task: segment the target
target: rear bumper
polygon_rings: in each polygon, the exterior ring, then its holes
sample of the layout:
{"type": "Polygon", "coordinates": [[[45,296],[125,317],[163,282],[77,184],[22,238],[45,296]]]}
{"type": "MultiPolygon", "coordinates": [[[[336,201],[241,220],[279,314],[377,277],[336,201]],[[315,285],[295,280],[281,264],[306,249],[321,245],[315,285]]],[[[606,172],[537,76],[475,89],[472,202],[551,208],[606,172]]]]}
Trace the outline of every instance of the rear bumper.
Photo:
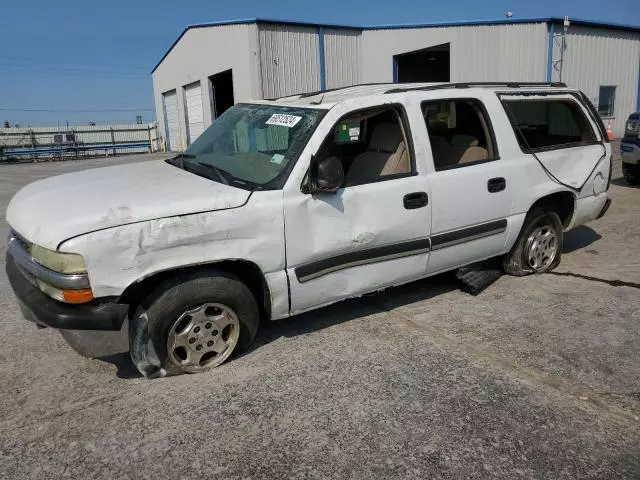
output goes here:
{"type": "Polygon", "coordinates": [[[603,205],[602,209],[596,218],[597,219],[598,219],[604,216],[608,210],[612,202],[611,198],[607,198],[607,199],[604,206],[603,205]]]}
{"type": "Polygon", "coordinates": [[[577,200],[573,217],[571,223],[565,230],[569,230],[593,220],[599,218],[605,214],[611,203],[608,192],[605,192],[600,194],[581,198],[577,200]]]}
{"type": "Polygon", "coordinates": [[[42,293],[37,287],[30,283],[17,265],[12,255],[8,251],[6,259],[6,270],[9,281],[19,302],[23,314],[26,319],[39,325],[60,329],[93,330],[102,330],[115,331],[120,330],[128,312],[128,305],[107,301],[100,301],[96,300],[90,303],[78,305],[69,305],[55,300],[42,293]]]}

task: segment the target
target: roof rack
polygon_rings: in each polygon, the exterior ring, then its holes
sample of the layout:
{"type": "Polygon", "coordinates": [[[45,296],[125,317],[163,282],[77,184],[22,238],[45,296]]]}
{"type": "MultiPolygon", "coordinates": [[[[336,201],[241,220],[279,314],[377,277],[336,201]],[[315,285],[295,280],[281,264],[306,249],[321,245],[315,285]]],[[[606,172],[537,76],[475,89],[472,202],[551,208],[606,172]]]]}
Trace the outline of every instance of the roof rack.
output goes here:
{"type": "Polygon", "coordinates": [[[369,86],[391,85],[391,82],[372,82],[370,83],[364,83],[344,86],[309,92],[302,92],[269,99],[264,99],[274,101],[294,97],[302,98],[306,98],[319,95],[324,94],[331,92],[342,90],[354,87],[369,86]]]}
{"type": "Polygon", "coordinates": [[[419,87],[413,87],[405,88],[399,87],[391,89],[385,92],[386,94],[407,92],[412,91],[427,91],[445,89],[484,87],[504,87],[511,88],[534,87],[547,87],[564,88],[568,86],[564,83],[560,82],[464,82],[460,83],[448,83],[419,87]]]}

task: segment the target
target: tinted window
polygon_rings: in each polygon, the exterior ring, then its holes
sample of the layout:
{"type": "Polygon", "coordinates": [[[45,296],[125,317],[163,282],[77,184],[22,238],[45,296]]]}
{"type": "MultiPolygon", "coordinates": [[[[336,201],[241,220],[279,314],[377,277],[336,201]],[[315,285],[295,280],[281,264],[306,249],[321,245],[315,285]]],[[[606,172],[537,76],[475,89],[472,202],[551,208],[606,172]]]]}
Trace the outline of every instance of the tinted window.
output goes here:
{"type": "Polygon", "coordinates": [[[566,99],[558,99],[556,100],[507,100],[503,101],[504,106],[515,132],[522,150],[527,151],[566,147],[597,142],[595,135],[587,119],[576,102],[566,99]]]}
{"type": "Polygon", "coordinates": [[[422,109],[430,139],[433,159],[436,171],[470,165],[480,162],[497,159],[497,152],[493,142],[489,123],[481,105],[477,100],[469,99],[452,99],[448,100],[428,101],[422,103],[422,109]]]}

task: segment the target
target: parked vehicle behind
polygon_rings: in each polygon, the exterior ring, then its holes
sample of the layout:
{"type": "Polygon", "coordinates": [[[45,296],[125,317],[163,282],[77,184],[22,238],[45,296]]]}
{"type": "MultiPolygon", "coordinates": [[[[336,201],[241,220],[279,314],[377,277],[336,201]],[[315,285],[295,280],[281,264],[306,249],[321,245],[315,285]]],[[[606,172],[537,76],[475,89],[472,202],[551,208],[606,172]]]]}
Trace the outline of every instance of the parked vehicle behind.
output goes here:
{"type": "Polygon", "coordinates": [[[640,185],[640,111],[630,115],[625,127],[625,134],[621,141],[622,168],[624,177],[629,184],[636,185],[640,185]]]}
{"type": "Polygon", "coordinates": [[[223,114],[182,154],[171,159],[91,170],[51,178],[28,185],[13,197],[6,215],[11,228],[6,270],[26,318],[40,325],[63,329],[119,330],[128,317],[131,356],[138,369],[147,376],[204,371],[247,349],[255,337],[260,321],[281,319],[365,293],[408,282],[499,256],[507,273],[514,275],[549,272],[560,263],[563,232],[603,215],[610,204],[611,148],[599,117],[584,95],[561,84],[391,84],[360,86],[237,105],[223,114]]]}

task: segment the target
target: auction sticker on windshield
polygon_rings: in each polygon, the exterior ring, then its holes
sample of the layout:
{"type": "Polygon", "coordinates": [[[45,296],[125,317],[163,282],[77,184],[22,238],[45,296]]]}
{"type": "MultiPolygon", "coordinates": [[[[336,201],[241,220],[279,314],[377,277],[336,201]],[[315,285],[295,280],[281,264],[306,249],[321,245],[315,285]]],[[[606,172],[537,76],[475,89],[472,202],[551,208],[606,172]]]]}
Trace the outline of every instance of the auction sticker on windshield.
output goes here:
{"type": "Polygon", "coordinates": [[[273,125],[284,126],[290,128],[294,127],[301,119],[302,117],[298,116],[282,114],[273,114],[266,122],[267,125],[273,125]]]}

